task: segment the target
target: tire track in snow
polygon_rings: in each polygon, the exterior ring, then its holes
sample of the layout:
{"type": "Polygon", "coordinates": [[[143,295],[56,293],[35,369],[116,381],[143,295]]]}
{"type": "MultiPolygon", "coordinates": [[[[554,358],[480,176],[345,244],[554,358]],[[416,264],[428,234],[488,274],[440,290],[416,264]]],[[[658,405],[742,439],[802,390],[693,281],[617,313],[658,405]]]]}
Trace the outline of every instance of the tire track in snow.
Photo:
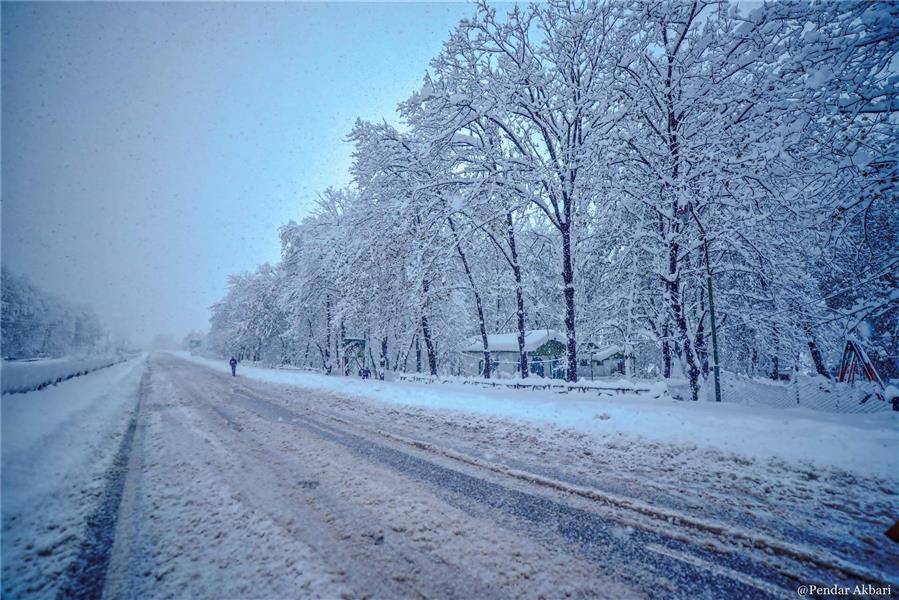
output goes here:
{"type": "MultiPolygon", "coordinates": [[[[658,531],[660,527],[667,531],[666,537],[688,541],[686,537],[674,535],[670,530],[672,525],[705,534],[725,543],[713,546],[717,553],[732,553],[739,549],[761,551],[763,561],[770,556],[780,556],[836,575],[846,582],[869,584],[876,587],[885,587],[891,582],[890,576],[884,572],[848,561],[822,550],[780,540],[772,536],[711,520],[692,517],[674,509],[665,508],[599,490],[570,483],[476,458],[426,442],[401,436],[379,429],[375,430],[332,414],[303,406],[304,412],[350,428],[373,438],[383,438],[464,464],[539,486],[574,495],[609,506],[646,517],[657,523],[659,527],[651,527],[646,522],[633,521],[632,526],[658,531]]],[[[234,391],[252,395],[251,388],[234,386],[234,391]]],[[[800,580],[800,574],[785,573],[790,577],[800,580]]],[[[270,403],[273,401],[257,398],[270,403]]]]}
{"type": "MultiPolygon", "coordinates": [[[[772,590],[781,589],[780,597],[787,597],[798,579],[735,555],[723,555],[706,550],[678,537],[647,530],[636,529],[622,536],[614,518],[607,517],[554,500],[505,486],[458,471],[338,428],[327,425],[307,414],[299,414],[261,397],[241,386],[234,386],[232,398],[239,405],[264,418],[304,429],[326,440],[338,443],[367,459],[386,465],[405,475],[434,485],[438,488],[538,526],[546,528],[577,544],[593,559],[604,564],[644,565],[638,569],[651,568],[656,574],[676,581],[678,590],[689,594],[712,591],[720,597],[765,598],[772,597],[772,590]],[[691,562],[681,560],[679,556],[685,553],[696,558],[691,562]],[[714,570],[704,568],[707,563],[721,567],[714,570]],[[662,555],[656,548],[666,548],[671,552],[662,555]],[[730,573],[739,573],[740,577],[731,577],[730,573]],[[649,551],[653,556],[651,560],[646,556],[649,551]]],[[[632,575],[627,578],[639,586],[642,575],[632,575]]]]}
{"type": "MultiPolygon", "coordinates": [[[[456,461],[540,486],[575,495],[600,503],[643,515],[662,523],[687,527],[719,538],[741,543],[745,546],[813,565],[822,569],[839,573],[876,587],[886,587],[889,580],[887,575],[856,565],[824,552],[781,541],[766,535],[711,521],[691,517],[672,509],[662,508],[602,491],[573,484],[478,459],[425,442],[408,438],[383,431],[365,431],[456,461]]],[[[352,425],[347,421],[315,411],[320,415],[352,425]]]]}
{"type": "Polygon", "coordinates": [[[149,392],[150,384],[150,369],[149,363],[141,377],[137,405],[131,417],[113,461],[106,474],[106,481],[98,507],[87,517],[84,536],[77,558],[68,566],[65,584],[60,587],[57,598],[75,598],[84,599],[101,597],[104,587],[112,550],[123,492],[128,471],[128,467],[142,402],[149,392]]]}

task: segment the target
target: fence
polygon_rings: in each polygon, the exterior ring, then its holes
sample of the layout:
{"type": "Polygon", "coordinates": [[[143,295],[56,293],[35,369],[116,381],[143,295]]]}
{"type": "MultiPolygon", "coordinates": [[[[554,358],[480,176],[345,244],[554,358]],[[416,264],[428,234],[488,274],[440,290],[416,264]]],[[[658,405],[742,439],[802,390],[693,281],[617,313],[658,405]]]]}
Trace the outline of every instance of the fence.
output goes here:
{"type": "MultiPolygon", "coordinates": [[[[753,378],[728,372],[721,372],[721,402],[763,408],[791,408],[800,407],[832,413],[873,413],[893,411],[893,405],[874,384],[866,383],[847,384],[829,380],[823,377],[792,373],[790,381],[776,381],[760,377],[753,378]]],[[[398,380],[425,383],[453,383],[503,389],[546,390],[566,393],[629,394],[662,396],[666,387],[671,397],[682,400],[690,398],[689,384],[685,381],[672,380],[666,384],[656,381],[626,380],[571,383],[556,380],[533,377],[527,379],[486,379],[459,377],[434,377],[418,374],[398,374],[398,380]]],[[[699,400],[715,402],[714,385],[711,377],[702,387],[699,400]]]]}
{"type": "MultiPolygon", "coordinates": [[[[869,382],[852,384],[836,382],[823,377],[791,372],[789,381],[777,381],[762,377],[750,377],[722,371],[721,376],[721,402],[768,408],[790,408],[799,407],[834,413],[873,413],[893,410],[893,405],[877,385],[869,382]]],[[[685,383],[669,384],[669,391],[674,397],[689,398],[689,386],[685,383]]],[[[701,400],[714,401],[714,383],[711,377],[704,384],[701,391],[701,400]]]]}
{"type": "MultiPolygon", "coordinates": [[[[616,360],[610,358],[602,362],[593,360],[592,355],[585,353],[585,358],[580,359],[577,369],[579,381],[602,381],[616,375],[624,376],[624,359],[616,360]]],[[[528,373],[539,377],[564,381],[568,366],[567,358],[563,355],[532,355],[528,356],[528,373]]],[[[484,368],[483,353],[462,352],[457,374],[467,373],[467,377],[476,377],[478,373],[483,373],[484,368]]],[[[496,357],[498,353],[491,353],[491,371],[506,377],[517,377],[521,363],[517,360],[504,360],[496,357]]]]}
{"type": "Polygon", "coordinates": [[[541,390],[548,390],[563,393],[571,392],[590,393],[639,394],[651,394],[655,390],[650,386],[629,382],[625,385],[618,382],[612,382],[605,384],[592,382],[574,383],[568,383],[560,380],[537,377],[532,377],[528,380],[518,379],[488,379],[457,377],[435,377],[418,374],[409,374],[401,373],[396,377],[402,381],[425,383],[457,383],[484,387],[508,389],[541,390]]]}

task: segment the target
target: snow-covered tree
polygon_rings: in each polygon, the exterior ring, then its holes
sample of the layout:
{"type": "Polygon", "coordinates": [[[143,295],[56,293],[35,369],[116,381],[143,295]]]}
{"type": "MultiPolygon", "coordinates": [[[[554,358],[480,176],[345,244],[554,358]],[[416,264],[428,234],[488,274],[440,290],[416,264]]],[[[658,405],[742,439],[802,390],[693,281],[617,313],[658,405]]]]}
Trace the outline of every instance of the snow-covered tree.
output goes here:
{"type": "Polygon", "coordinates": [[[225,299],[214,307],[210,344],[251,356],[263,354],[329,371],[346,364],[342,341],[349,335],[367,339],[369,358],[379,377],[391,370],[453,373],[460,363],[458,349],[477,338],[484,353],[482,377],[493,376],[488,334],[518,330],[520,375],[527,376],[526,327],[564,329],[567,340],[566,378],[577,379],[579,341],[621,345],[641,362],[639,371],[688,379],[694,400],[715,368],[775,376],[788,369],[809,368],[826,377],[845,336],[862,337],[875,359],[886,366],[897,353],[899,250],[895,200],[897,131],[894,65],[898,16],[894,3],[819,3],[799,1],[746,5],[706,0],[660,0],[631,4],[590,1],[514,6],[506,16],[483,2],[449,36],[418,91],[400,103],[396,124],[357,122],[349,137],[355,144],[351,188],[323,192],[312,215],[281,228],[282,263],[234,278],[225,299]],[[719,358],[715,365],[711,335],[714,324],[719,358]]]}
{"type": "Polygon", "coordinates": [[[0,337],[3,356],[10,358],[58,357],[74,353],[89,353],[97,350],[105,335],[105,331],[99,318],[91,306],[72,304],[45,292],[35,286],[25,277],[14,274],[4,267],[2,271],[2,333],[0,337]]]}

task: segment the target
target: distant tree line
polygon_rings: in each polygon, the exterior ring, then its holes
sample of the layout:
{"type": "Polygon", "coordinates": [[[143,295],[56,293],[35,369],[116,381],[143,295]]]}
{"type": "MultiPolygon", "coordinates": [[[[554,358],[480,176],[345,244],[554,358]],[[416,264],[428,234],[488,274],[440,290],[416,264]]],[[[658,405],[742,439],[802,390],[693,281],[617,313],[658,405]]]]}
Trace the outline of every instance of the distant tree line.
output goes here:
{"type": "Polygon", "coordinates": [[[74,353],[89,352],[97,349],[105,340],[106,334],[99,318],[91,306],[71,303],[45,292],[32,284],[27,277],[15,274],[2,267],[2,313],[0,313],[2,357],[10,359],[63,357],[74,353]]]}
{"type": "Polygon", "coordinates": [[[636,357],[639,371],[689,379],[694,399],[712,369],[710,301],[714,298],[721,368],[772,377],[798,366],[828,376],[845,336],[860,336],[886,375],[895,376],[899,322],[899,231],[895,192],[897,173],[896,75],[890,68],[899,47],[899,7],[893,2],[776,2],[753,7],[699,1],[556,2],[514,8],[504,16],[484,2],[450,34],[418,91],[398,105],[398,125],[358,121],[349,137],[355,145],[351,188],[323,192],[313,215],[281,227],[282,262],[232,277],[226,297],[213,306],[208,344],[216,352],[332,369],[340,365],[344,337],[366,337],[369,358],[377,370],[456,372],[460,348],[473,338],[483,341],[485,378],[491,376],[487,335],[496,332],[517,332],[522,367],[526,329],[555,328],[566,335],[566,379],[577,379],[578,353],[586,342],[619,344],[636,357]]]}

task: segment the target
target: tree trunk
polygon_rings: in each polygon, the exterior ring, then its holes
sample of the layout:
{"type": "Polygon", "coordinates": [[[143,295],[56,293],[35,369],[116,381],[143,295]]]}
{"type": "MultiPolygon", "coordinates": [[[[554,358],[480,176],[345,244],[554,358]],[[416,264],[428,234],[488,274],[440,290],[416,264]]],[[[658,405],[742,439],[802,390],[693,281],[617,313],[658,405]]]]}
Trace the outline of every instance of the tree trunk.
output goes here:
{"type": "Polygon", "coordinates": [[[422,335],[425,343],[427,354],[428,363],[430,375],[435,376],[437,375],[437,362],[435,350],[431,336],[427,317],[423,314],[421,318],[422,335]]]}
{"type": "Polygon", "coordinates": [[[699,384],[698,386],[699,373],[687,327],[686,317],[683,311],[679,298],[675,307],[678,312],[677,322],[683,351],[683,358],[686,362],[691,391],[691,399],[694,401],[698,400],[699,384]]]}
{"type": "Polygon", "coordinates": [[[823,376],[828,379],[830,379],[831,375],[824,362],[822,354],[817,344],[815,339],[810,330],[806,328],[806,333],[808,337],[807,344],[815,367],[818,374],[823,376]]]}
{"type": "Polygon", "coordinates": [[[431,335],[427,314],[428,303],[429,283],[426,278],[423,282],[423,293],[424,299],[421,318],[422,335],[424,339],[426,348],[430,375],[437,376],[437,360],[436,353],[431,335]]]}
{"type": "Polygon", "coordinates": [[[517,246],[514,229],[513,216],[511,212],[507,212],[507,235],[510,252],[511,264],[515,282],[517,323],[518,335],[519,365],[519,374],[522,379],[528,377],[528,367],[527,354],[525,351],[525,337],[526,329],[523,293],[522,275],[517,252],[517,246]]]}
{"type": "Polygon", "coordinates": [[[313,337],[313,329],[311,319],[307,317],[308,332],[306,348],[305,349],[303,361],[304,366],[311,366],[309,356],[310,352],[310,347],[313,337]]]}
{"type": "Polygon", "coordinates": [[[707,381],[710,371],[709,354],[706,342],[704,321],[705,313],[704,293],[700,293],[699,311],[700,317],[697,321],[696,334],[695,338],[696,354],[700,361],[701,374],[707,381]]]}
{"type": "Polygon", "coordinates": [[[381,348],[380,355],[380,368],[383,374],[389,369],[390,362],[389,360],[388,349],[388,339],[385,335],[381,340],[380,344],[381,348]]]}
{"type": "Polygon", "coordinates": [[[338,355],[338,363],[339,365],[342,357],[342,363],[343,367],[342,370],[344,375],[348,375],[349,369],[349,362],[345,350],[345,342],[346,334],[344,321],[341,318],[340,325],[340,339],[337,345],[338,355]]]}
{"type": "Polygon", "coordinates": [[[331,374],[331,364],[330,360],[331,352],[331,305],[329,294],[326,298],[326,340],[323,358],[324,368],[327,374],[331,374]]]}
{"type": "Polygon", "coordinates": [[[576,336],[574,278],[573,265],[571,253],[571,242],[570,221],[566,221],[562,226],[561,231],[562,235],[563,267],[562,272],[564,288],[565,308],[565,321],[567,341],[567,364],[566,381],[571,382],[577,382],[577,349],[576,336]]]}
{"type": "Polygon", "coordinates": [[[420,373],[422,369],[422,358],[420,340],[419,336],[416,333],[415,339],[416,361],[416,372],[420,373]]]}
{"type": "Polygon", "coordinates": [[[668,288],[670,310],[674,321],[677,327],[678,340],[681,351],[681,360],[686,363],[686,369],[690,384],[691,394],[691,400],[698,401],[698,384],[699,370],[696,364],[694,353],[688,330],[686,318],[680,296],[680,276],[676,275],[679,246],[678,242],[671,242],[669,246],[669,279],[666,283],[668,288]]]}
{"type": "MultiPolygon", "coordinates": [[[[408,348],[403,356],[402,361],[402,372],[408,372],[407,367],[408,363],[408,359],[413,347],[414,347],[416,342],[417,334],[413,334],[408,348]]],[[[395,364],[398,369],[399,366],[399,354],[397,360],[395,364]]]]}
{"type": "Polygon", "coordinates": [[[772,334],[774,351],[771,356],[771,369],[770,378],[776,381],[780,379],[780,364],[779,357],[780,345],[779,332],[776,326],[772,334]]]}
{"type": "Polygon", "coordinates": [[[666,316],[666,321],[663,326],[662,331],[662,346],[663,368],[663,377],[668,380],[671,376],[671,366],[672,362],[671,357],[671,350],[669,337],[670,333],[670,328],[668,322],[668,317],[666,316]]]}
{"type": "Polygon", "coordinates": [[[282,337],[278,337],[281,345],[281,351],[280,353],[283,364],[292,365],[293,363],[294,357],[288,354],[288,346],[286,340],[282,337]]]}
{"type": "MultiPolygon", "coordinates": [[[[671,224],[668,240],[669,264],[667,285],[669,293],[669,302],[673,319],[677,329],[679,346],[682,353],[681,358],[686,364],[691,390],[691,400],[698,401],[698,383],[699,371],[696,362],[681,298],[680,276],[678,272],[678,262],[679,244],[676,236],[682,231],[678,226],[680,217],[685,211],[679,204],[678,188],[679,172],[679,124],[674,106],[673,69],[675,58],[666,48],[667,62],[665,104],[667,115],[667,140],[671,161],[671,184],[666,184],[672,195],[671,224]]],[[[667,30],[663,28],[663,33],[667,47],[667,30]]]]}
{"type": "Polygon", "coordinates": [[[372,352],[371,346],[369,344],[367,348],[369,355],[369,359],[374,370],[374,376],[378,379],[383,379],[381,374],[378,370],[374,368],[376,364],[376,362],[372,352]]]}
{"type": "Polygon", "coordinates": [[[461,246],[454,223],[451,217],[447,217],[447,221],[454,238],[456,249],[472,291],[474,297],[481,336],[483,348],[484,366],[482,373],[485,379],[491,379],[491,373],[490,354],[484,314],[481,297],[478,291],[466,256],[461,246]]]}
{"type": "MultiPolygon", "coordinates": [[[[665,379],[671,378],[671,367],[672,361],[671,357],[670,326],[670,318],[669,311],[665,308],[660,316],[662,321],[661,326],[662,357],[663,365],[662,374],[665,379]]],[[[659,236],[664,238],[666,235],[664,219],[660,211],[658,221],[658,230],[659,236]]]]}

